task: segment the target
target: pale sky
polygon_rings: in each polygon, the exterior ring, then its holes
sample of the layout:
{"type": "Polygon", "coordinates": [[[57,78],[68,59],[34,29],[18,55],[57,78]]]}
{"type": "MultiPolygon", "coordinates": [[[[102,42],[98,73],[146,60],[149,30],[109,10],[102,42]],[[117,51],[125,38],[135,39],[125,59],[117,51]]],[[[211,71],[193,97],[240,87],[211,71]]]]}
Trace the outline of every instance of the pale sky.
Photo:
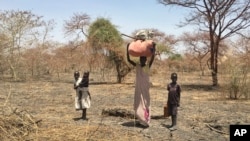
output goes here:
{"type": "Polygon", "coordinates": [[[54,40],[61,42],[65,42],[63,30],[63,25],[65,20],[69,20],[73,15],[75,13],[85,13],[90,16],[92,21],[99,17],[108,18],[113,24],[117,26],[119,31],[126,34],[130,35],[133,31],[137,29],[148,28],[154,28],[164,32],[168,35],[170,34],[177,36],[186,31],[191,27],[179,28],[176,25],[183,20],[188,13],[185,9],[181,8],[171,7],[167,7],[163,5],[158,3],[157,0],[0,0],[0,11],[9,10],[30,10],[34,14],[45,17],[42,19],[47,20],[54,19],[56,26],[52,34],[54,36],[54,40]]]}

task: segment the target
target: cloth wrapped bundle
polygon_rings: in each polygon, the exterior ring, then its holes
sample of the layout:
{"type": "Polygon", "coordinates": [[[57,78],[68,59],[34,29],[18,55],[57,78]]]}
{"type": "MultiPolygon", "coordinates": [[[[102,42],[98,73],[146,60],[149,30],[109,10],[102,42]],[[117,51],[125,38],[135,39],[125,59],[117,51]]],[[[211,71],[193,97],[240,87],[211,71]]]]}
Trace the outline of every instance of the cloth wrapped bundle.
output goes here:
{"type": "Polygon", "coordinates": [[[144,56],[149,57],[153,55],[154,51],[155,51],[154,46],[155,43],[151,40],[147,40],[143,41],[141,40],[138,40],[131,42],[129,45],[128,51],[130,55],[135,57],[144,56]]]}

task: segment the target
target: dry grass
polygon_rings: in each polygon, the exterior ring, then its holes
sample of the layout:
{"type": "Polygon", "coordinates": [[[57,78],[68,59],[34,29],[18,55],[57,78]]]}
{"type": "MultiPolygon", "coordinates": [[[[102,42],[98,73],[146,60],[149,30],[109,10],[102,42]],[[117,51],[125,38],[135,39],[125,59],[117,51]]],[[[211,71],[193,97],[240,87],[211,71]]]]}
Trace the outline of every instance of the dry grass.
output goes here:
{"type": "Polygon", "coordinates": [[[0,117],[0,140],[29,140],[32,138],[33,138],[31,134],[36,134],[38,130],[38,123],[41,121],[39,120],[36,121],[27,111],[18,111],[18,109],[14,109],[14,110],[9,107],[3,106],[5,107],[1,107],[1,111],[2,113],[0,117]]]}
{"type": "MultiPolygon", "coordinates": [[[[105,141],[109,140],[120,141],[125,141],[129,140],[138,141],[148,141],[175,140],[179,141],[194,140],[228,140],[229,124],[249,124],[250,115],[249,110],[250,102],[243,100],[238,101],[234,100],[229,100],[224,97],[219,89],[215,89],[210,86],[211,82],[210,76],[201,76],[197,73],[187,74],[189,73],[179,73],[179,82],[182,87],[181,107],[179,108],[178,125],[178,130],[173,133],[166,128],[166,125],[170,124],[170,119],[157,118],[153,118],[149,128],[144,129],[134,126],[135,119],[102,115],[102,109],[108,109],[121,108],[129,111],[133,110],[134,75],[130,73],[123,84],[90,84],[90,90],[92,97],[92,106],[87,112],[89,119],[88,121],[76,120],[82,114],[74,109],[74,97],[75,93],[72,87],[73,83],[72,75],[67,74],[59,80],[55,78],[47,81],[11,82],[6,82],[0,83],[0,101],[1,105],[0,114],[0,140],[23,140],[46,141],[66,141],[70,140],[77,141],[105,141]]],[[[152,117],[158,117],[163,114],[163,107],[167,98],[166,84],[170,82],[169,77],[171,73],[163,70],[151,76],[151,81],[153,85],[150,91],[151,95],[152,117]]],[[[92,75],[92,83],[100,81],[92,75]]]]}

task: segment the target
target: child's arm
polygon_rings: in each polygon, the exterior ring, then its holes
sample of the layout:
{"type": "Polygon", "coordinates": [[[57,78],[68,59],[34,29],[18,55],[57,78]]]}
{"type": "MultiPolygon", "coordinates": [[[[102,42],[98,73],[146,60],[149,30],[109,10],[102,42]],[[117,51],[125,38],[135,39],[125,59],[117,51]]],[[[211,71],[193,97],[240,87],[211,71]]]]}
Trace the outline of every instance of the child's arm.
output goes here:
{"type": "Polygon", "coordinates": [[[170,90],[170,86],[168,84],[167,86],[167,90],[169,91],[170,90]]]}
{"type": "Polygon", "coordinates": [[[181,89],[179,85],[178,84],[177,90],[178,98],[178,102],[177,106],[179,107],[180,105],[180,101],[181,93],[181,89]]]}
{"type": "Polygon", "coordinates": [[[136,66],[136,63],[130,59],[130,56],[128,51],[129,45],[128,43],[127,48],[127,61],[134,66],[136,66]]]}
{"type": "Polygon", "coordinates": [[[74,87],[72,87],[76,90],[77,89],[79,84],[78,83],[78,78],[74,83],[74,87]]]}
{"type": "Polygon", "coordinates": [[[91,96],[89,90],[88,93],[90,99],[91,101],[91,96]]]}
{"type": "MultiPolygon", "coordinates": [[[[169,105],[169,93],[166,95],[168,95],[167,100],[167,105],[169,105]]],[[[169,83],[167,86],[167,91],[171,90],[170,89],[169,83]]]]}
{"type": "Polygon", "coordinates": [[[74,89],[77,89],[78,88],[81,81],[81,78],[78,78],[76,82],[74,84],[74,89]]]}
{"type": "Polygon", "coordinates": [[[150,68],[154,60],[155,56],[155,48],[156,44],[153,42],[152,54],[151,59],[149,62],[149,68],[150,68]]]}
{"type": "Polygon", "coordinates": [[[74,83],[74,89],[77,89],[76,83],[74,83]]]}
{"type": "Polygon", "coordinates": [[[151,57],[149,64],[149,68],[151,68],[151,66],[154,60],[155,56],[155,55],[154,53],[151,57]]]}

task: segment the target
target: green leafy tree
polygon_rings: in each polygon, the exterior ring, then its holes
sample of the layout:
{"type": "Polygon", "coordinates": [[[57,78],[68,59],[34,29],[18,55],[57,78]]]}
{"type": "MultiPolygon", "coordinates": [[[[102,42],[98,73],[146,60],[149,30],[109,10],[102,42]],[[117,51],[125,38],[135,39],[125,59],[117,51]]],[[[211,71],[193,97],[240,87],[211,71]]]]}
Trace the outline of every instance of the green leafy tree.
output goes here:
{"type": "Polygon", "coordinates": [[[117,72],[117,83],[121,83],[122,80],[130,70],[130,69],[126,63],[126,62],[123,55],[124,54],[122,50],[121,50],[123,45],[123,41],[119,32],[113,24],[108,20],[104,18],[99,18],[91,24],[88,31],[88,39],[89,45],[94,49],[92,50],[96,52],[94,53],[100,53],[106,56],[108,61],[114,64],[117,72]]]}
{"type": "Polygon", "coordinates": [[[175,60],[179,61],[183,59],[181,55],[181,54],[176,53],[178,54],[173,53],[173,54],[169,56],[170,61],[171,60],[175,60]]]}
{"type": "Polygon", "coordinates": [[[196,60],[199,64],[200,70],[202,74],[202,76],[204,75],[205,65],[207,61],[207,57],[210,51],[209,48],[209,35],[205,33],[198,32],[192,33],[188,33],[186,32],[180,37],[187,49],[188,54],[192,54],[194,60],[196,60]]]}

